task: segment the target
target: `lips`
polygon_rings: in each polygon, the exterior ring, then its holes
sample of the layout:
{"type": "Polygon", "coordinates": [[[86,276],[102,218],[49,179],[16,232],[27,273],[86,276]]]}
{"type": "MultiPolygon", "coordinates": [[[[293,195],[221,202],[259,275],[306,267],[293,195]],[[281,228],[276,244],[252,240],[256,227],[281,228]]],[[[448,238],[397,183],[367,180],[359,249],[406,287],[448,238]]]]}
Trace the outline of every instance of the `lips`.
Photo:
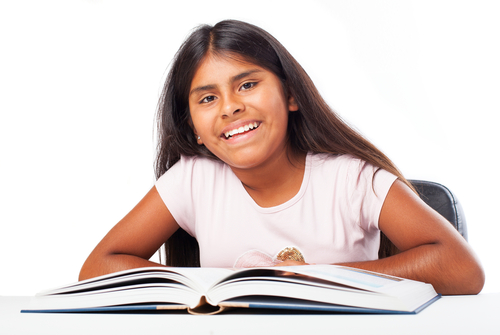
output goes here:
{"type": "Polygon", "coordinates": [[[236,135],[243,134],[247,132],[251,131],[259,127],[260,126],[260,122],[259,122],[253,121],[255,122],[250,122],[246,124],[242,125],[240,125],[232,129],[226,130],[225,130],[221,136],[225,138],[225,139],[229,139],[236,135]]]}

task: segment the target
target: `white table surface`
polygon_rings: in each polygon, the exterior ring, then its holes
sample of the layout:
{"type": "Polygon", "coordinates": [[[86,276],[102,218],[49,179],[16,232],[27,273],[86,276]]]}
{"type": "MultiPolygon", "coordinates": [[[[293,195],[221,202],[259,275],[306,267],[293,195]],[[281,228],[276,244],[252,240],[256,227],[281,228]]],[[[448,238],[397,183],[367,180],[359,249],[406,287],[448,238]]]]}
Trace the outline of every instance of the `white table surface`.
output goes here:
{"type": "Polygon", "coordinates": [[[371,334],[417,334],[421,335],[436,334],[471,334],[475,335],[492,334],[500,334],[500,293],[488,293],[475,296],[445,296],[417,315],[355,315],[287,313],[259,314],[244,312],[233,312],[210,316],[200,316],[181,313],[157,314],[23,314],[19,310],[28,306],[30,297],[0,297],[0,334],[52,334],[93,334],[145,334],[149,335],[158,334],[253,334],[371,334]]]}

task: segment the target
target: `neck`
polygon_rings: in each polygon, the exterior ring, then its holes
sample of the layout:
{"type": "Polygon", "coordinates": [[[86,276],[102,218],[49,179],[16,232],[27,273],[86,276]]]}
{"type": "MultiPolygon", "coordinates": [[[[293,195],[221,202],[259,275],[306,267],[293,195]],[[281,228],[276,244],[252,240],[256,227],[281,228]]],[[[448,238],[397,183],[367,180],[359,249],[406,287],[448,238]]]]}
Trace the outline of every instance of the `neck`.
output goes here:
{"type": "Polygon", "coordinates": [[[304,174],[306,153],[294,153],[290,150],[284,150],[281,155],[269,160],[265,165],[257,167],[253,169],[243,170],[232,168],[233,171],[240,180],[246,190],[258,205],[262,207],[271,207],[279,205],[291,199],[297,194],[301,187],[304,174]]]}

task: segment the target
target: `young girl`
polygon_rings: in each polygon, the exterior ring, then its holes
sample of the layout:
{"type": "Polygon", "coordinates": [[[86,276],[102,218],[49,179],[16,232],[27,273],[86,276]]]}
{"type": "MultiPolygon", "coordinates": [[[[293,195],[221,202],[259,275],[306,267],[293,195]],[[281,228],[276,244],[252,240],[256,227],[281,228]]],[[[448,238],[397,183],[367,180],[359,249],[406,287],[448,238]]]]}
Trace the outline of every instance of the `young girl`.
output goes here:
{"type": "Polygon", "coordinates": [[[156,169],[157,183],[138,205],[108,233],[87,259],[80,273],[80,280],[129,268],[159,265],[148,260],[166,240],[167,266],[240,267],[309,264],[341,264],[432,283],[437,291],[444,294],[478,294],[484,283],[484,273],[475,255],[466,242],[446,220],[421,201],[404,177],[386,156],[342,121],[327,105],[304,70],[276,39],[258,27],[240,21],[223,21],[213,26],[203,26],[195,30],[180,48],[170,70],[159,105],[158,126],[159,140],[156,169]],[[397,253],[387,246],[388,238],[394,245],[397,253]]]}

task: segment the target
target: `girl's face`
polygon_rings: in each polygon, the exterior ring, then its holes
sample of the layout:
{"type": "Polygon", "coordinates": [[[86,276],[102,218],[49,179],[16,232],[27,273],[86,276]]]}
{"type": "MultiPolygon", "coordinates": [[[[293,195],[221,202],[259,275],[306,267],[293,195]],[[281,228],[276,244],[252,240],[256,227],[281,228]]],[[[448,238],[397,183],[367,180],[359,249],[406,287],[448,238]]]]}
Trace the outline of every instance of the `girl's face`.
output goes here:
{"type": "Polygon", "coordinates": [[[215,56],[209,54],[202,62],[195,74],[192,81],[189,96],[189,105],[193,130],[198,138],[198,144],[203,144],[215,155],[233,168],[240,169],[248,169],[261,166],[273,158],[281,157],[287,148],[287,124],[289,111],[296,111],[298,108],[293,98],[286,95],[280,80],[275,74],[259,66],[242,60],[215,56]]]}

